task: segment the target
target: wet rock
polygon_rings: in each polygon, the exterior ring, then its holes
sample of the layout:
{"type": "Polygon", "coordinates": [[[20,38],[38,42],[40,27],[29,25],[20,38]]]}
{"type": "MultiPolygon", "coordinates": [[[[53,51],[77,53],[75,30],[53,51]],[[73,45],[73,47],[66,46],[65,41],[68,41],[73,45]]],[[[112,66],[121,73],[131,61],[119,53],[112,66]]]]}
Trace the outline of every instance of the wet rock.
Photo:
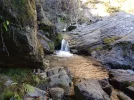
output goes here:
{"type": "Polygon", "coordinates": [[[127,87],[133,84],[134,82],[134,74],[131,74],[128,70],[116,69],[111,69],[109,75],[109,82],[115,87],[119,89],[122,89],[123,90],[127,87]]]}
{"type": "Polygon", "coordinates": [[[102,89],[100,85],[98,80],[91,80],[81,79],[83,80],[79,80],[81,81],[77,83],[74,88],[75,94],[76,99],[79,100],[110,100],[109,96],[107,96],[109,95],[105,93],[102,89]]]}
{"type": "Polygon", "coordinates": [[[50,94],[53,100],[62,100],[64,95],[64,90],[62,88],[56,87],[55,88],[51,88],[50,90],[50,94]]]}
{"type": "Polygon", "coordinates": [[[111,96],[112,92],[112,87],[107,80],[99,80],[99,82],[103,90],[110,96],[111,96]]]}

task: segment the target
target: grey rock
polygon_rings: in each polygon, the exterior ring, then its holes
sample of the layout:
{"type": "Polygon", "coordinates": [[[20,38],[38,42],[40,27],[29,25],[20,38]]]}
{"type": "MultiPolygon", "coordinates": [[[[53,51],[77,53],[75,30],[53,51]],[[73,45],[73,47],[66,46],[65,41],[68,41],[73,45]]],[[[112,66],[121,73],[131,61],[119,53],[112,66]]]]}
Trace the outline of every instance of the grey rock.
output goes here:
{"type": "Polygon", "coordinates": [[[59,68],[54,68],[47,70],[47,76],[49,77],[53,75],[58,74],[60,74],[58,73],[62,74],[60,73],[67,74],[64,68],[62,67],[57,67],[59,68]]]}
{"type": "Polygon", "coordinates": [[[62,100],[64,95],[64,90],[62,88],[56,87],[55,88],[51,88],[50,90],[50,94],[53,100],[62,100]]]}
{"type": "Polygon", "coordinates": [[[76,84],[74,89],[75,93],[76,100],[110,100],[109,95],[108,97],[108,93],[107,95],[102,89],[100,85],[98,80],[90,80],[82,79],[81,81],[76,84]]]}
{"type": "MultiPolygon", "coordinates": [[[[1,86],[5,86],[7,87],[11,85],[13,83],[14,83],[12,79],[10,77],[0,74],[0,82],[1,86]]],[[[1,88],[2,88],[3,87],[1,87],[1,88]]]]}
{"type": "Polygon", "coordinates": [[[73,50],[75,49],[80,52],[81,51],[85,51],[89,53],[93,57],[100,61],[104,64],[113,68],[133,68],[134,62],[133,63],[134,57],[134,51],[133,47],[134,43],[134,22],[133,24],[134,15],[128,14],[124,12],[118,12],[120,13],[116,13],[108,17],[104,17],[102,20],[90,25],[81,25],[77,27],[78,28],[70,32],[68,32],[68,34],[70,37],[69,41],[70,45],[70,46],[73,50]]]}
{"type": "Polygon", "coordinates": [[[108,80],[99,80],[99,82],[103,90],[110,96],[111,96],[112,92],[112,87],[109,83],[108,80]]]}
{"type": "Polygon", "coordinates": [[[122,92],[119,92],[117,95],[117,96],[119,99],[120,100],[132,100],[132,99],[122,92]]]}
{"type": "Polygon", "coordinates": [[[24,2],[23,5],[20,6],[19,4],[23,3],[21,1],[18,5],[17,9],[16,7],[15,9],[15,5],[14,1],[4,2],[6,1],[0,0],[1,14],[1,15],[4,19],[8,19],[10,25],[10,29],[9,27],[8,30],[12,34],[9,34],[9,32],[4,32],[3,38],[6,43],[6,48],[3,49],[3,44],[0,44],[0,57],[1,55],[0,62],[0,66],[5,68],[6,67],[17,67],[15,66],[23,67],[27,66],[28,67],[39,67],[43,66],[43,57],[44,53],[42,52],[43,50],[37,38],[37,16],[35,8],[36,8],[34,0],[24,2]],[[30,7],[30,9],[27,8],[30,7]],[[32,15],[31,13],[32,11],[32,15]],[[7,51],[6,49],[7,47],[7,51]]]}
{"type": "Polygon", "coordinates": [[[49,77],[50,82],[50,86],[57,87],[57,86],[63,88],[65,90],[65,94],[68,94],[69,90],[70,85],[69,87],[70,81],[70,80],[68,76],[66,75],[68,74],[57,74],[49,77]]]}
{"type": "Polygon", "coordinates": [[[26,94],[31,97],[35,97],[44,96],[45,98],[46,92],[45,91],[38,89],[40,88],[33,87],[34,91],[32,93],[31,91],[26,94]]]}
{"type": "Polygon", "coordinates": [[[126,70],[118,69],[111,69],[109,73],[109,82],[115,87],[119,89],[123,89],[123,90],[127,87],[131,85],[133,82],[134,84],[134,74],[133,74],[126,70]]]}
{"type": "Polygon", "coordinates": [[[134,98],[134,86],[130,86],[125,89],[125,93],[131,97],[133,100],[134,98]]]}

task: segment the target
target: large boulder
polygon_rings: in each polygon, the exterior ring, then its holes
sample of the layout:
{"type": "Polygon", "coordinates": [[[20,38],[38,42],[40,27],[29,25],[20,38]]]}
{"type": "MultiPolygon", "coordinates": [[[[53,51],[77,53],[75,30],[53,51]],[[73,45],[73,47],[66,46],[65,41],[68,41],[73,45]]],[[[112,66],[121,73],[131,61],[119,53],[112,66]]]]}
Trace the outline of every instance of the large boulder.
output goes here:
{"type": "Polygon", "coordinates": [[[134,82],[134,71],[132,74],[130,70],[126,70],[116,69],[112,69],[109,73],[109,82],[115,87],[119,89],[125,89],[125,87],[127,87],[133,84],[134,82]]]}
{"type": "Polygon", "coordinates": [[[134,25],[133,21],[134,17],[133,15],[122,12],[121,12],[113,14],[109,17],[102,18],[104,19],[95,23],[90,25],[86,25],[86,24],[78,26],[77,29],[74,30],[68,33],[69,36],[70,34],[70,40],[69,38],[70,43],[70,47],[74,50],[75,49],[80,52],[83,52],[87,53],[87,52],[100,61],[104,64],[113,68],[132,68],[134,64],[133,59],[134,61],[134,51],[133,47],[134,43],[134,25]]]}
{"type": "Polygon", "coordinates": [[[112,69],[109,74],[109,81],[114,87],[123,91],[129,96],[133,99],[134,99],[134,95],[133,97],[134,91],[134,71],[130,70],[115,69],[112,69]]]}
{"type": "Polygon", "coordinates": [[[0,62],[0,66],[3,67],[41,67],[43,64],[43,55],[44,57],[43,49],[41,45],[38,41],[37,36],[37,16],[35,2],[34,0],[22,0],[18,1],[14,0],[10,0],[6,1],[0,0],[0,10],[1,16],[0,20],[2,24],[1,24],[0,28],[1,28],[0,34],[1,32],[0,47],[0,57],[1,55],[0,62]]]}
{"type": "MultiPolygon", "coordinates": [[[[38,87],[44,90],[45,90],[49,87],[50,88],[54,88],[55,91],[55,88],[62,88],[64,91],[66,95],[68,95],[70,91],[71,83],[72,83],[71,78],[68,73],[65,69],[66,68],[60,67],[57,67],[53,68],[49,68],[44,71],[46,72],[40,73],[37,74],[40,75],[43,79],[42,80],[38,85],[38,87]]],[[[60,92],[62,93],[63,92],[59,91],[60,92]]]]}
{"type": "Polygon", "coordinates": [[[61,67],[57,68],[54,68],[50,70],[47,71],[47,75],[49,79],[49,83],[50,87],[59,87],[64,89],[66,95],[67,94],[68,94],[70,90],[70,87],[71,81],[67,73],[63,67],[59,68],[61,67]]]}
{"type": "Polygon", "coordinates": [[[95,80],[91,80],[81,79],[83,80],[79,80],[81,81],[77,83],[74,88],[76,100],[110,100],[109,95],[108,97],[108,93],[107,95],[102,89],[99,83],[99,81],[95,80]]]}

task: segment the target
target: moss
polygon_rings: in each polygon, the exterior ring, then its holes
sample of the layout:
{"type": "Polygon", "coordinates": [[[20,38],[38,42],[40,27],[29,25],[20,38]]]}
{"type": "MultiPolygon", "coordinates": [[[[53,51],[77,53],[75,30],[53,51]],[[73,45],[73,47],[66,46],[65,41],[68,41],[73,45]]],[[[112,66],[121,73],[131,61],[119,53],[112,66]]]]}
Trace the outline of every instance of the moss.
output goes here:
{"type": "Polygon", "coordinates": [[[32,74],[32,70],[30,69],[16,68],[8,68],[6,69],[1,69],[0,72],[1,74],[5,74],[7,76],[11,77],[14,82],[21,83],[25,83],[23,82],[28,83],[29,83],[33,85],[36,85],[37,84],[39,79],[36,77],[39,77],[32,74]]]}
{"type": "Polygon", "coordinates": [[[9,90],[5,90],[7,91],[4,91],[0,98],[2,99],[0,100],[10,100],[12,96],[13,98],[14,94],[13,91],[9,90]]]}
{"type": "Polygon", "coordinates": [[[24,93],[23,89],[21,85],[12,85],[10,86],[5,89],[4,89],[2,93],[0,93],[0,100],[10,100],[12,98],[14,100],[24,100],[22,98],[24,97],[24,93]]]}
{"type": "Polygon", "coordinates": [[[58,33],[55,39],[54,40],[55,49],[59,49],[59,48],[61,44],[61,42],[63,38],[62,33],[58,33]]]}
{"type": "Polygon", "coordinates": [[[127,81],[123,83],[125,87],[132,86],[134,86],[134,81],[130,82],[127,81]]]}
{"type": "Polygon", "coordinates": [[[53,42],[50,42],[48,43],[50,51],[53,52],[54,52],[55,48],[55,46],[53,42]]]}
{"type": "Polygon", "coordinates": [[[113,36],[114,37],[105,38],[103,39],[103,43],[107,45],[109,45],[115,42],[119,37],[113,36]]]}
{"type": "Polygon", "coordinates": [[[90,53],[94,51],[99,51],[103,49],[103,47],[102,46],[98,46],[94,48],[89,48],[88,50],[90,53]]]}

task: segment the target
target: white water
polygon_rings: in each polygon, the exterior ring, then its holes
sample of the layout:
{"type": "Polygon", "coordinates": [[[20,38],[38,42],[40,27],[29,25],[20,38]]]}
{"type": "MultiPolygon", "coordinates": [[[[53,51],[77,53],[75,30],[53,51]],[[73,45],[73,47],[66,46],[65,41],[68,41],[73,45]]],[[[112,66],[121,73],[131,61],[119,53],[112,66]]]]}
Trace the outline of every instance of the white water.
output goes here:
{"type": "Polygon", "coordinates": [[[61,50],[57,51],[56,50],[56,55],[62,57],[71,57],[73,54],[70,53],[69,45],[68,40],[67,42],[64,38],[61,43],[61,50]]]}

